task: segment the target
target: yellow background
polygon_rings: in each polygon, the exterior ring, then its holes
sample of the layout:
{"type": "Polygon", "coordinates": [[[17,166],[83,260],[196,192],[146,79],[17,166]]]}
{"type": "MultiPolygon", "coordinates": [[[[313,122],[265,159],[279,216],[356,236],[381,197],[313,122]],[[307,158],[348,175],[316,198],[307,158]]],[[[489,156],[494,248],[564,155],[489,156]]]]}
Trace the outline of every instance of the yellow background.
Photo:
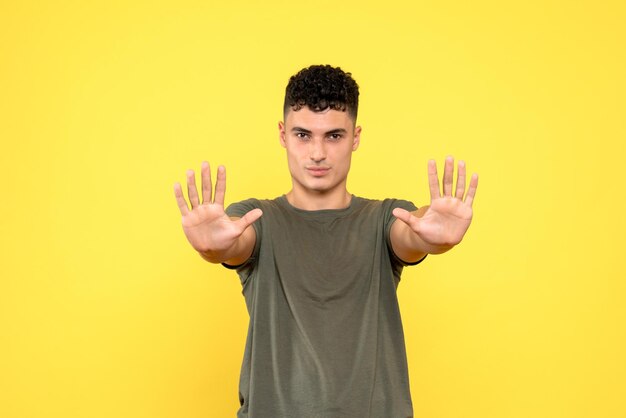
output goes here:
{"type": "Polygon", "coordinates": [[[405,271],[399,290],[406,336],[415,417],[424,418],[626,417],[626,348],[624,183],[626,14],[622,2],[574,1],[380,2],[334,1],[298,2],[136,1],[4,1],[0,6],[0,281],[0,416],[6,418],[49,417],[234,417],[238,406],[237,387],[248,318],[237,275],[202,260],[185,241],[172,184],[185,181],[185,169],[199,169],[202,159],[228,167],[228,203],[249,197],[272,198],[287,191],[291,184],[276,130],[288,76],[313,63],[330,63],[351,71],[361,88],[359,122],[363,127],[362,144],[354,157],[348,190],[371,198],[398,197],[428,204],[426,162],[430,157],[442,162],[447,153],[466,160],[470,171],[480,173],[474,223],[460,247],[405,271]]]}

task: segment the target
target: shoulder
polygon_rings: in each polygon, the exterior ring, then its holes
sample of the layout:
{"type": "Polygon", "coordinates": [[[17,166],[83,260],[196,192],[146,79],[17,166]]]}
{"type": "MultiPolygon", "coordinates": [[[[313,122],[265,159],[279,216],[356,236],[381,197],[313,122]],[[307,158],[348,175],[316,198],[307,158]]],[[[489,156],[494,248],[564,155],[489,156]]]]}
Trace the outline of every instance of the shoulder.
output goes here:
{"type": "Polygon", "coordinates": [[[257,208],[262,209],[264,213],[269,211],[273,208],[277,208],[277,199],[264,199],[251,198],[231,203],[225,210],[228,216],[238,217],[242,216],[249,211],[257,208]]]}
{"type": "Polygon", "coordinates": [[[417,210],[417,208],[413,202],[406,200],[402,199],[390,198],[386,198],[383,202],[384,207],[391,211],[396,208],[402,208],[411,211],[417,210]]]}
{"type": "Polygon", "coordinates": [[[393,198],[377,199],[370,199],[356,196],[358,208],[367,212],[371,212],[375,211],[384,214],[389,214],[396,208],[402,208],[412,212],[418,208],[412,202],[407,200],[393,198]]]}

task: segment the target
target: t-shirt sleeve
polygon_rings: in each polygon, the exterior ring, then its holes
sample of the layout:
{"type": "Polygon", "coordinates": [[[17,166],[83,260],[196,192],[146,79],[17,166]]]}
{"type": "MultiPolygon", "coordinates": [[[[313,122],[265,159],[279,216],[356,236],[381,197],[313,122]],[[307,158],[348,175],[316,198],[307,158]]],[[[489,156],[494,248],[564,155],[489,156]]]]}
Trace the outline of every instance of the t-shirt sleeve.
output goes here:
{"type": "MultiPolygon", "coordinates": [[[[247,270],[252,268],[256,263],[258,256],[262,234],[261,219],[259,219],[252,224],[256,234],[256,238],[252,254],[245,262],[239,265],[231,265],[224,263],[221,264],[226,268],[235,270],[240,274],[247,270]]],[[[248,199],[246,200],[230,204],[225,211],[228,216],[233,217],[241,217],[253,209],[260,208],[260,202],[256,199],[248,199]]]]}
{"type": "Polygon", "coordinates": [[[392,214],[392,210],[399,207],[411,212],[417,210],[417,207],[410,201],[398,199],[388,199],[385,203],[385,208],[384,212],[385,220],[385,237],[390,254],[393,260],[398,264],[402,266],[412,266],[421,263],[426,257],[426,255],[419,260],[411,263],[405,261],[399,258],[394,252],[392,247],[390,234],[392,225],[398,219],[392,214]]]}

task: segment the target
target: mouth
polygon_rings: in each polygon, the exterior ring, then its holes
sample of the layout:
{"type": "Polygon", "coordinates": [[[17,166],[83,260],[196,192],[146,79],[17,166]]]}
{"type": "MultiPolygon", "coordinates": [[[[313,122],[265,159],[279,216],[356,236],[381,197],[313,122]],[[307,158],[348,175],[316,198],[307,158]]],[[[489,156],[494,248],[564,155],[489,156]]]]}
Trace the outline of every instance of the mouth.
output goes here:
{"type": "Polygon", "coordinates": [[[312,167],[306,167],[306,169],[309,173],[315,177],[319,177],[323,176],[329,172],[331,168],[325,167],[320,167],[314,166],[312,167]]]}

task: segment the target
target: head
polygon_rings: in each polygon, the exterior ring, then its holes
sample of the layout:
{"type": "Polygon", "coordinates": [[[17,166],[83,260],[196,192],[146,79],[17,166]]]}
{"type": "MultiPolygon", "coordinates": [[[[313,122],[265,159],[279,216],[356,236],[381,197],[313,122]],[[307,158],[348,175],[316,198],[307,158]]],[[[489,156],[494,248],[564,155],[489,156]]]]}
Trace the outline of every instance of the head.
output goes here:
{"type": "Polygon", "coordinates": [[[279,122],[280,143],[287,151],[288,163],[292,179],[293,190],[301,195],[320,194],[345,191],[351,160],[351,154],[359,147],[361,127],[356,125],[358,102],[358,86],[349,73],[345,73],[341,69],[328,66],[315,65],[304,69],[292,76],[287,86],[284,105],[284,122],[279,122]]]}
{"type": "Polygon", "coordinates": [[[290,110],[297,111],[305,107],[315,111],[323,111],[327,109],[331,109],[348,113],[354,124],[356,124],[359,92],[357,84],[350,73],[346,73],[338,67],[334,68],[329,65],[313,65],[300,71],[291,77],[287,86],[284,103],[284,119],[290,110]]]}

